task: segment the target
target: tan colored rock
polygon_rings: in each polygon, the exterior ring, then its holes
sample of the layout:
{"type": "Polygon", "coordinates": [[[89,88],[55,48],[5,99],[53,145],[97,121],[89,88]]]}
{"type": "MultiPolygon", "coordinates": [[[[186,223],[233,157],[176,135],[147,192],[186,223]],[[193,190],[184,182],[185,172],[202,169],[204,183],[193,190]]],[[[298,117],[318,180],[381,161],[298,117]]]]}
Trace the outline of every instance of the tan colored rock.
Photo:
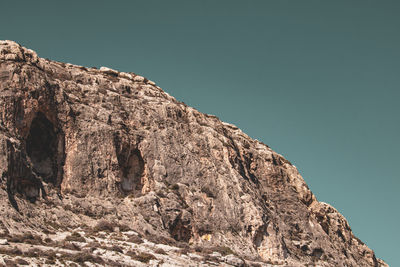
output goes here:
{"type": "MultiPolygon", "coordinates": [[[[234,125],[222,122],[215,116],[204,114],[179,102],[143,77],[119,72],[106,68],[92,69],[41,59],[34,52],[9,41],[1,41],[0,46],[0,125],[1,229],[6,237],[22,232],[33,232],[44,236],[48,233],[93,227],[103,220],[115,226],[125,225],[154,243],[169,243],[175,252],[182,245],[188,250],[204,250],[209,249],[220,254],[210,254],[200,263],[186,255],[173,256],[172,248],[167,256],[148,262],[155,266],[165,257],[166,266],[208,266],[218,261],[229,266],[241,266],[242,262],[262,261],[264,266],[386,266],[383,261],[376,259],[374,252],[354,236],[345,218],[330,205],[318,202],[294,166],[266,145],[250,138],[234,125]],[[233,252],[241,257],[224,257],[233,252]]],[[[138,263],[119,252],[118,257],[129,266],[138,263]]],[[[129,238],[120,231],[120,239],[129,238]]],[[[145,248],[136,246],[137,252],[145,248]]]]}
{"type": "Polygon", "coordinates": [[[105,68],[104,66],[100,68],[100,71],[104,73],[113,75],[118,76],[119,72],[110,68],[106,67],[105,68]]]}
{"type": "Polygon", "coordinates": [[[133,80],[133,76],[131,74],[123,72],[120,72],[119,75],[120,77],[125,78],[131,80],[133,80]]]}
{"type": "Polygon", "coordinates": [[[134,77],[134,81],[137,82],[144,82],[145,78],[141,76],[138,75],[134,77]]]}

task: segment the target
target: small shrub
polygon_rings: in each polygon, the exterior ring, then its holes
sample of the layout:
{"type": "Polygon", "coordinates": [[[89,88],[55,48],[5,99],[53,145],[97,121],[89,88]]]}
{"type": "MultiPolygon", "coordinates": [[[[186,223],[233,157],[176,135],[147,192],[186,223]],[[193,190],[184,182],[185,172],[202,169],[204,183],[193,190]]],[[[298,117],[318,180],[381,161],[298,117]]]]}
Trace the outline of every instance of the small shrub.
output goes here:
{"type": "Polygon", "coordinates": [[[208,197],[212,198],[216,198],[216,194],[208,187],[202,187],[201,191],[205,193],[207,196],[208,197]]]}
{"type": "Polygon", "coordinates": [[[107,237],[105,234],[101,233],[102,234],[98,234],[97,236],[102,239],[106,239],[107,237]]]}
{"type": "Polygon", "coordinates": [[[112,238],[110,239],[121,241],[125,241],[125,238],[122,236],[113,236],[109,238],[112,238]]]}
{"type": "Polygon", "coordinates": [[[81,253],[71,254],[65,254],[63,255],[66,260],[69,260],[78,263],[90,262],[95,263],[101,264],[105,262],[103,260],[101,257],[95,256],[87,252],[79,252],[81,253]]]}
{"type": "Polygon", "coordinates": [[[177,184],[173,184],[170,188],[173,190],[177,191],[178,189],[179,191],[179,185],[177,184]]]}
{"type": "Polygon", "coordinates": [[[190,251],[191,250],[187,247],[185,248],[181,248],[179,251],[180,254],[187,255],[190,251]]]}
{"type": "Polygon", "coordinates": [[[24,243],[38,245],[38,244],[42,244],[43,242],[40,236],[38,235],[34,235],[31,233],[25,233],[25,234],[13,236],[9,239],[10,242],[19,243],[24,243]]]}
{"type": "Polygon", "coordinates": [[[114,230],[114,225],[112,223],[105,220],[100,220],[94,228],[93,230],[97,232],[103,231],[106,232],[113,232],[114,230]]]}
{"type": "Polygon", "coordinates": [[[44,255],[47,259],[51,260],[55,260],[57,256],[56,257],[56,252],[53,250],[49,250],[42,252],[41,256],[42,255],[44,255]]]}
{"type": "Polygon", "coordinates": [[[123,250],[120,246],[114,245],[111,247],[111,250],[116,252],[123,253],[123,250]]]}
{"type": "Polygon", "coordinates": [[[102,246],[99,242],[95,241],[93,242],[88,243],[85,247],[94,248],[94,249],[99,248],[103,247],[102,246]]]}
{"type": "Polygon", "coordinates": [[[213,262],[217,262],[217,264],[220,260],[219,258],[211,255],[204,255],[203,258],[203,260],[207,262],[208,261],[213,262]]]}
{"type": "Polygon", "coordinates": [[[32,248],[22,254],[26,257],[34,257],[34,258],[38,257],[41,251],[37,248],[32,248]]]}
{"type": "Polygon", "coordinates": [[[53,258],[49,259],[47,259],[45,260],[45,264],[51,265],[55,265],[56,264],[56,260],[53,258]]]}
{"type": "Polygon", "coordinates": [[[197,252],[199,252],[205,254],[212,254],[213,252],[217,252],[224,256],[225,256],[230,254],[237,255],[233,250],[226,246],[205,247],[199,246],[197,246],[193,249],[197,252]]]}
{"type": "Polygon", "coordinates": [[[84,237],[83,237],[77,232],[73,232],[71,235],[66,237],[65,240],[65,241],[69,241],[84,242],[86,241],[84,237]]]}
{"type": "Polygon", "coordinates": [[[153,255],[149,253],[142,252],[138,254],[136,254],[133,256],[130,257],[133,259],[144,263],[148,263],[151,259],[152,260],[157,258],[153,255]]]}
{"type": "Polygon", "coordinates": [[[128,239],[127,241],[132,243],[139,244],[143,243],[144,242],[139,236],[135,235],[131,235],[128,239]]]}
{"type": "Polygon", "coordinates": [[[158,254],[168,255],[166,254],[168,253],[164,252],[166,251],[161,248],[157,248],[154,252],[158,254]]]}
{"type": "Polygon", "coordinates": [[[136,255],[138,254],[133,251],[127,251],[129,252],[125,253],[125,255],[130,256],[132,258],[136,256],[138,256],[136,255]]]}
{"type": "Polygon", "coordinates": [[[182,249],[190,249],[190,245],[189,247],[188,243],[184,242],[176,242],[175,246],[182,249]]]}
{"type": "Polygon", "coordinates": [[[127,232],[132,230],[128,225],[124,224],[120,224],[119,226],[119,230],[122,232],[127,232]]]}
{"type": "Polygon", "coordinates": [[[14,261],[19,265],[29,265],[29,263],[25,260],[21,258],[19,258],[14,261]]]}
{"type": "Polygon", "coordinates": [[[218,247],[213,247],[212,250],[216,252],[218,252],[222,255],[225,256],[231,254],[236,255],[236,254],[231,248],[224,246],[216,246],[218,247]]]}
{"type": "Polygon", "coordinates": [[[156,193],[159,197],[164,198],[166,197],[165,193],[161,190],[157,191],[156,193]]]}
{"type": "Polygon", "coordinates": [[[73,237],[82,237],[82,235],[78,232],[74,232],[70,235],[73,237]]]}
{"type": "Polygon", "coordinates": [[[18,267],[18,265],[12,260],[8,259],[4,259],[4,263],[5,263],[7,267],[18,267]]]}
{"type": "Polygon", "coordinates": [[[61,247],[66,249],[80,251],[81,249],[81,247],[76,244],[65,241],[65,242],[62,243],[61,247]]]}
{"type": "Polygon", "coordinates": [[[113,260],[108,259],[106,265],[106,266],[113,267],[120,267],[124,265],[120,265],[122,264],[118,262],[113,260]]]}
{"type": "Polygon", "coordinates": [[[16,247],[14,247],[10,249],[5,248],[1,247],[0,248],[0,254],[3,254],[13,256],[19,256],[23,254],[21,250],[16,247]]]}
{"type": "Polygon", "coordinates": [[[150,235],[151,236],[146,236],[146,237],[149,241],[157,244],[161,244],[173,246],[177,246],[177,241],[169,237],[162,236],[150,235]]]}
{"type": "Polygon", "coordinates": [[[47,225],[51,227],[55,230],[61,230],[65,229],[65,227],[55,222],[46,220],[45,223],[47,225]]]}
{"type": "Polygon", "coordinates": [[[22,236],[20,235],[16,235],[18,236],[13,236],[9,238],[8,239],[9,242],[20,243],[24,242],[23,241],[22,236]]]}
{"type": "Polygon", "coordinates": [[[46,244],[49,244],[53,242],[53,240],[51,238],[47,237],[43,240],[46,244]]]}

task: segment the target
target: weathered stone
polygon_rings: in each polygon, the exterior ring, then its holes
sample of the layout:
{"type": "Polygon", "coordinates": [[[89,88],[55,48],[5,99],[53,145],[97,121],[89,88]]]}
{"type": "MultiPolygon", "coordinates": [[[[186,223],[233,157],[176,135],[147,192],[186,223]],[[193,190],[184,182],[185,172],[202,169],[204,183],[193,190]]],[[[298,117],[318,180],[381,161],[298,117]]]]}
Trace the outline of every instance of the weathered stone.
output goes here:
{"type": "MultiPolygon", "coordinates": [[[[1,41],[0,46],[0,128],[1,226],[11,234],[30,231],[38,233],[93,227],[103,220],[101,227],[109,229],[128,227],[153,242],[191,248],[198,247],[215,251],[203,262],[218,261],[239,267],[246,261],[236,256],[221,256],[233,252],[246,259],[262,260],[264,265],[301,266],[305,265],[332,266],[385,266],[384,262],[376,259],[374,252],[354,236],[345,218],[330,205],[317,201],[298,172],[295,166],[261,142],[250,138],[234,125],[221,122],[217,117],[201,113],[174,99],[145,78],[115,71],[108,68],[92,69],[41,59],[33,52],[11,41],[1,41]]],[[[190,266],[190,259],[182,253],[164,266],[190,266]]],[[[159,264],[156,259],[148,264],[159,264]]],[[[175,250],[167,251],[170,257],[175,250]]]]}
{"type": "Polygon", "coordinates": [[[125,78],[131,80],[133,80],[133,76],[131,74],[123,72],[120,72],[119,75],[120,77],[125,78]]]}
{"type": "Polygon", "coordinates": [[[119,72],[118,74],[118,71],[105,67],[101,67],[100,70],[100,71],[104,73],[113,75],[118,76],[119,72]]]}
{"type": "Polygon", "coordinates": [[[137,82],[142,82],[146,79],[143,77],[138,75],[134,77],[134,81],[137,82]]]}

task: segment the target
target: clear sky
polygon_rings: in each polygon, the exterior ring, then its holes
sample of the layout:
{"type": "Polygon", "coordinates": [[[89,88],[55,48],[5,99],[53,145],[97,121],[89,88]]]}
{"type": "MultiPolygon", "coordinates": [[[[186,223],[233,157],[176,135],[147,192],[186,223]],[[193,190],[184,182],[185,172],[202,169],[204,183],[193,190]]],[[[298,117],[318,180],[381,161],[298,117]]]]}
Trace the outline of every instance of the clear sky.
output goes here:
{"type": "Polygon", "coordinates": [[[318,200],[332,204],[347,218],[354,233],[391,266],[400,266],[399,252],[400,188],[399,174],[400,146],[400,1],[345,0],[325,1],[210,0],[80,1],[34,1],[2,0],[0,8],[0,39],[11,39],[38,52],[41,57],[87,66],[104,66],[140,74],[154,81],[171,95],[203,112],[216,115],[223,120],[235,124],[252,137],[261,140],[296,165],[318,200]]]}

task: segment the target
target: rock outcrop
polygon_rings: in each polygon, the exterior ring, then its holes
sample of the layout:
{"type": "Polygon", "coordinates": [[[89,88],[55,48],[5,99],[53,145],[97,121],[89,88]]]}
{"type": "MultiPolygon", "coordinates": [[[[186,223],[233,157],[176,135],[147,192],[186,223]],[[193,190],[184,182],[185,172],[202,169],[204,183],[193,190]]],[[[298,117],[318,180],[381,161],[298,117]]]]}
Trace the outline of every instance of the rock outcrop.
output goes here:
{"type": "Polygon", "coordinates": [[[281,266],[386,266],[370,249],[353,234],[345,218],[335,209],[326,203],[318,202],[303,180],[295,166],[261,142],[252,139],[235,126],[221,121],[215,116],[203,114],[168,95],[152,81],[133,73],[120,72],[107,68],[89,68],[42,59],[34,52],[11,41],[0,41],[0,157],[1,197],[0,252],[8,261],[19,259],[33,264],[63,264],[88,261],[98,265],[136,266],[141,262],[156,266],[204,266],[217,263],[227,266],[267,266],[271,264],[281,266]],[[32,244],[45,252],[35,254],[27,249],[26,244],[32,244]],[[114,250],[114,258],[105,252],[114,250]]]}

